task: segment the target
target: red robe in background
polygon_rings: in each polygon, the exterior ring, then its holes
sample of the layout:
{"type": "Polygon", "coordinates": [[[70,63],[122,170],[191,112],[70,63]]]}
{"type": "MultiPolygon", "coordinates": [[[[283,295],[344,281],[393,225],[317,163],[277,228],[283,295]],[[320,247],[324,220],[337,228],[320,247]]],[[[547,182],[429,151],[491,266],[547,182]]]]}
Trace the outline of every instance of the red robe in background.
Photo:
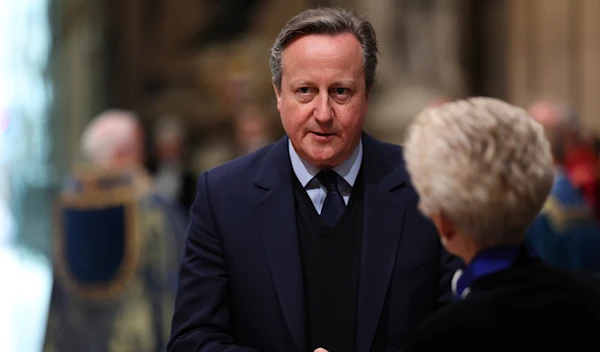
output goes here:
{"type": "Polygon", "coordinates": [[[565,166],[570,180],[576,188],[580,190],[588,204],[596,209],[597,215],[600,215],[600,206],[598,196],[600,183],[598,169],[599,171],[600,160],[591,147],[586,145],[581,145],[573,148],[567,153],[565,160],[565,166]]]}

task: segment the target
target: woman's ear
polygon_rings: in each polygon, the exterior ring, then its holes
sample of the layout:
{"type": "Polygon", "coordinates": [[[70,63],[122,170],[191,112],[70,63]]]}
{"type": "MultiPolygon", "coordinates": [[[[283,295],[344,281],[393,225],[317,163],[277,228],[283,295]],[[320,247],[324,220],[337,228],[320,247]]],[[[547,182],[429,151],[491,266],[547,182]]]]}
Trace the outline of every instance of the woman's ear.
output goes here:
{"type": "Polygon", "coordinates": [[[456,228],[453,222],[442,212],[432,215],[431,219],[437,229],[440,240],[445,247],[454,239],[456,232],[456,228]]]}

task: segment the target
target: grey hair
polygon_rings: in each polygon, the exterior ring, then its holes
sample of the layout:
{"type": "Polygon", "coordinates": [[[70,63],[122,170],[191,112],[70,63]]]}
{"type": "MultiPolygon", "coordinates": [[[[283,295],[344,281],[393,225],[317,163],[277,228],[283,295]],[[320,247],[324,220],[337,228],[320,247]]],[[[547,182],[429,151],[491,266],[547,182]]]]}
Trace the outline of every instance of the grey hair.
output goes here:
{"type": "Polygon", "coordinates": [[[273,83],[277,90],[281,90],[282,76],[282,62],[284,49],[294,40],[304,35],[317,34],[326,34],[333,35],[345,33],[351,33],[357,38],[361,45],[363,52],[366,89],[368,93],[374,82],[376,74],[378,47],[375,31],[372,25],[365,19],[354,11],[349,9],[321,7],[305,10],[288,21],[277,37],[271,50],[270,67],[273,83]]]}
{"type": "Polygon", "coordinates": [[[427,216],[443,213],[461,230],[475,242],[486,247],[521,243],[528,228],[541,209],[552,187],[554,176],[551,151],[542,126],[529,116],[525,110],[497,99],[478,97],[445,104],[439,107],[426,109],[411,124],[405,147],[405,158],[409,174],[420,197],[419,209],[427,216]]]}

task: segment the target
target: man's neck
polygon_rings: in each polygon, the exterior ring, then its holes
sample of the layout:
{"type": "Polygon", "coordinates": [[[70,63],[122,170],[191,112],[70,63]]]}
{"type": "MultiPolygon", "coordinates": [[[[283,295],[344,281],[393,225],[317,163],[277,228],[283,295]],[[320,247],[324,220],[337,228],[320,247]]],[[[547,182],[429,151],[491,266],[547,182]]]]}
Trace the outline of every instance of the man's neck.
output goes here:
{"type": "MultiPolygon", "coordinates": [[[[351,187],[353,187],[362,163],[363,154],[362,139],[361,141],[349,158],[339,165],[333,168],[351,187]]],[[[302,159],[296,151],[290,141],[288,144],[289,153],[294,173],[304,188],[313,179],[320,170],[321,169],[302,159]]]]}

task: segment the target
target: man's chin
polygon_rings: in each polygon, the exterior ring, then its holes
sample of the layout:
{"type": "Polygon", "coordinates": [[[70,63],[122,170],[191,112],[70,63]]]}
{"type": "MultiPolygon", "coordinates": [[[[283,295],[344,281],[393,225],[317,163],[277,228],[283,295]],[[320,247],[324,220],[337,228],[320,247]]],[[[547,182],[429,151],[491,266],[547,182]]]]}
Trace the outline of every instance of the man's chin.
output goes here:
{"type": "Polygon", "coordinates": [[[344,160],[340,161],[338,154],[314,154],[310,156],[311,164],[321,169],[327,169],[332,168],[340,164],[344,160]]]}

